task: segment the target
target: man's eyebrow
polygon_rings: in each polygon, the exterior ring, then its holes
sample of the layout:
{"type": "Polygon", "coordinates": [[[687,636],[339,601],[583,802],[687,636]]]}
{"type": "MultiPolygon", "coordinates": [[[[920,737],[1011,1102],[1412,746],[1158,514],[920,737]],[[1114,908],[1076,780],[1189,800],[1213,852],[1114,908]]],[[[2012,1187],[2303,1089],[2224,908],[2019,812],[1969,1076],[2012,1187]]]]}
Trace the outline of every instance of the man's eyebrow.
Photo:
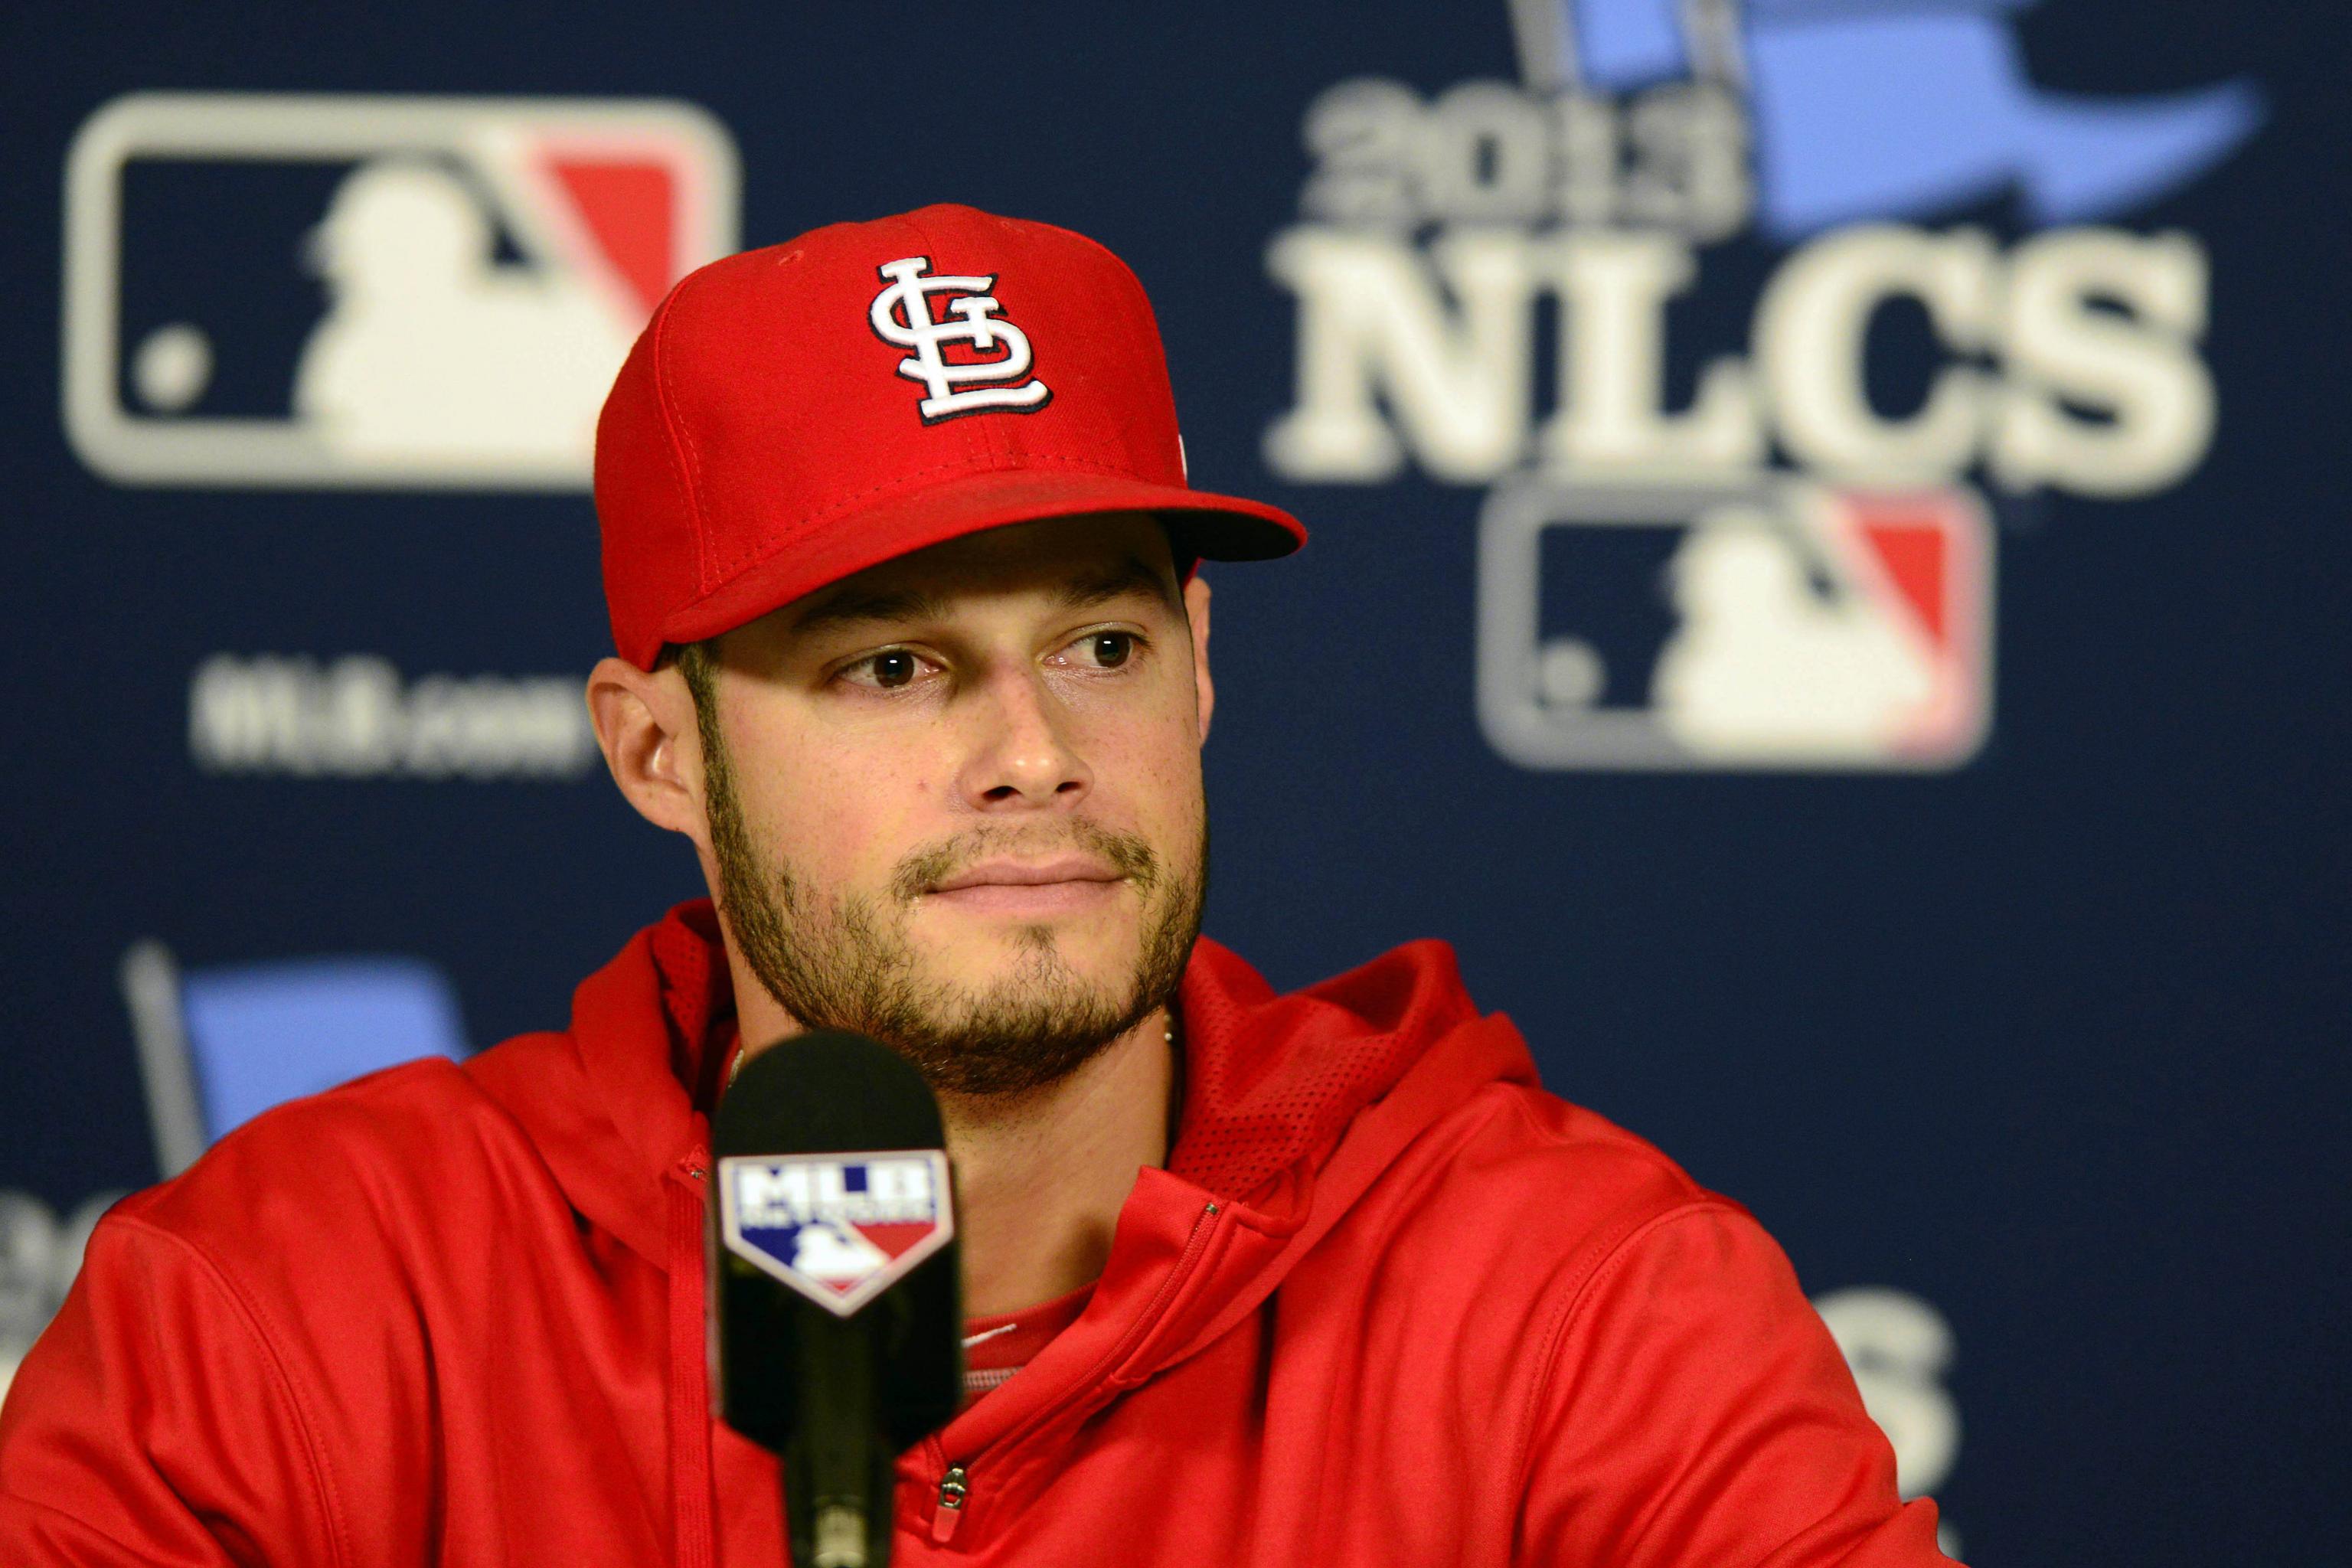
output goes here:
{"type": "MultiPolygon", "coordinates": [[[[799,634],[857,624],[902,622],[944,616],[950,602],[940,595],[911,589],[865,592],[846,591],[804,610],[793,624],[799,634]]],[[[1055,602],[1063,610],[1088,608],[1130,594],[1142,593],[1175,608],[1181,605],[1164,577],[1139,557],[1129,556],[1112,565],[1066,579],[1055,593],[1055,602]]]]}
{"type": "Polygon", "coordinates": [[[853,624],[903,621],[938,616],[945,612],[947,603],[938,595],[913,589],[896,591],[845,592],[804,611],[793,623],[795,632],[803,632],[853,624]]]}
{"type": "Polygon", "coordinates": [[[1134,593],[1143,593],[1175,609],[1181,606],[1167,578],[1138,556],[1129,556],[1110,567],[1074,578],[1064,584],[1057,600],[1065,609],[1087,608],[1134,593]]]}

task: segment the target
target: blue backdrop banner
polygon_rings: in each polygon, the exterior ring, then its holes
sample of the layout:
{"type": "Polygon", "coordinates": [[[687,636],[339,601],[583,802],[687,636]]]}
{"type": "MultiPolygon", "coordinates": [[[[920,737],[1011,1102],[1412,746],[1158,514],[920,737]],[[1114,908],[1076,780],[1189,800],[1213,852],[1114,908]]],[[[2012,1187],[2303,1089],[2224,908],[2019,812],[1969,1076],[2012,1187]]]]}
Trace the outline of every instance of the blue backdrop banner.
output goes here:
{"type": "Polygon", "coordinates": [[[2343,307],[2351,34],[2341,8],[2083,0],[1320,0],[1291,5],[792,5],[532,12],[438,3],[296,22],[243,4],[22,9],[6,23],[5,415],[15,441],[5,598],[19,673],[0,1035],[0,1387],[56,1307],[104,1204],[177,1169],[253,1110],[386,1063],[562,1023],[577,980],[699,881],[687,847],[639,822],[605,781],[579,689],[608,643],[587,481],[596,406],[653,303],[695,264],[822,224],[952,200],[1078,228],[1121,254],[1154,296],[1196,485],[1293,508],[1315,536],[1295,561],[1219,571],[1211,931],[1291,986],[1423,934],[1454,942],[1475,994],[1527,1031],[1549,1088],[1627,1124],[1754,1209],[1790,1251],[1896,1447],[1906,1491],[1940,1499],[1949,1543],[1979,1562],[2325,1563],[2347,1371],[2334,1301],[2347,1225],[2347,752],[2343,307]]]}

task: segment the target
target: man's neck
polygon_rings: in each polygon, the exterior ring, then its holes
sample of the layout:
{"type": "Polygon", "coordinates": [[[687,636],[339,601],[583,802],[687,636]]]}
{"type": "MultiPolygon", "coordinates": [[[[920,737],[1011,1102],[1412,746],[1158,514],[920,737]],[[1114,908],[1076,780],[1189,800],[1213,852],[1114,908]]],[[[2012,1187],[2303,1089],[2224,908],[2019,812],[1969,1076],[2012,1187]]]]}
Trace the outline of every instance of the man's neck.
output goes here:
{"type": "Polygon", "coordinates": [[[1058,1083],[1016,1099],[942,1095],[941,1109],[956,1179],[967,1314],[988,1317],[1011,1312],[1066,1294],[1099,1278],[1118,1215],[1141,1167],[1164,1163],[1176,1070],[1167,1013],[1157,1011],[1058,1083]]]}
{"type": "MultiPolygon", "coordinates": [[[[1158,1009],[1059,1082],[1018,1097],[940,1095],[949,1154],[956,1171],[957,1213],[967,1315],[978,1317],[1010,1313],[1069,1293],[1099,1277],[1120,1210],[1141,1167],[1161,1165],[1168,1152],[1178,1074],[1169,1014],[1158,1009]]],[[[748,1049],[801,1032],[800,1026],[756,989],[739,1023],[748,1049]]],[[[738,974],[739,996],[748,977],[738,974]]]]}

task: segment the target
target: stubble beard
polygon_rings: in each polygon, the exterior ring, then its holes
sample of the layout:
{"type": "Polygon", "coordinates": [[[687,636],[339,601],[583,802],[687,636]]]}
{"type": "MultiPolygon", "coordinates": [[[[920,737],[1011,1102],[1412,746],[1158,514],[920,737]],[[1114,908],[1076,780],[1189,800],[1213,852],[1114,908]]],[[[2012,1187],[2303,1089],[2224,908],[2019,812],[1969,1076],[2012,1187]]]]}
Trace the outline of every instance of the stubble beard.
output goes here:
{"type": "Polygon", "coordinates": [[[1049,844],[1032,832],[982,829],[919,850],[896,867],[887,898],[815,890],[785,862],[763,865],[749,836],[722,744],[706,730],[704,742],[706,805],[721,909],[748,967],[778,1005],[804,1027],[849,1030],[879,1040],[909,1059],[939,1092],[1003,1098],[1029,1094],[1063,1079],[1172,999],[1199,932],[1205,891],[1207,847],[1204,818],[1188,868],[1171,867],[1144,839],[1075,817],[1060,826],[1049,844]],[[1143,904],[1142,938],[1126,985],[1088,982],[1069,964],[1052,925],[1030,925],[1017,931],[1013,963],[985,986],[961,985],[926,973],[906,928],[926,887],[992,850],[1034,853],[1075,847],[1099,856],[1120,872],[1143,904]]]}

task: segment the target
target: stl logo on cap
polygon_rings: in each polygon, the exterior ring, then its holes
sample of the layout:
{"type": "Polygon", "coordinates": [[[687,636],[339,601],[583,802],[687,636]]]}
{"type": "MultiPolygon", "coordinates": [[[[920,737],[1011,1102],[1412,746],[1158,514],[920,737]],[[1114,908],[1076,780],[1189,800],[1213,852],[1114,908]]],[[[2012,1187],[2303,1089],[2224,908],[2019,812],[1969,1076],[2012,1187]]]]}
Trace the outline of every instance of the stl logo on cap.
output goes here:
{"type": "Polygon", "coordinates": [[[897,365],[897,374],[925,384],[929,394],[918,405],[925,425],[991,409],[1030,413],[1045,405],[1053,394],[1044,383],[1028,375],[1034,358],[1026,332],[997,314],[1002,307],[992,292],[997,277],[929,275],[929,258],[917,255],[886,263],[877,269],[887,285],[874,299],[868,313],[873,331],[886,342],[915,351],[897,365]],[[976,354],[1002,349],[996,358],[956,363],[945,358],[944,346],[952,341],[968,344],[976,354]],[[947,303],[948,321],[933,317],[929,298],[935,294],[961,296],[947,303]]]}
{"type": "Polygon", "coordinates": [[[720,1225],[727,1250],[837,1315],[848,1316],[946,1245],[953,1234],[946,1156],[936,1150],[887,1152],[731,1156],[719,1161],[720,1225]]]}

